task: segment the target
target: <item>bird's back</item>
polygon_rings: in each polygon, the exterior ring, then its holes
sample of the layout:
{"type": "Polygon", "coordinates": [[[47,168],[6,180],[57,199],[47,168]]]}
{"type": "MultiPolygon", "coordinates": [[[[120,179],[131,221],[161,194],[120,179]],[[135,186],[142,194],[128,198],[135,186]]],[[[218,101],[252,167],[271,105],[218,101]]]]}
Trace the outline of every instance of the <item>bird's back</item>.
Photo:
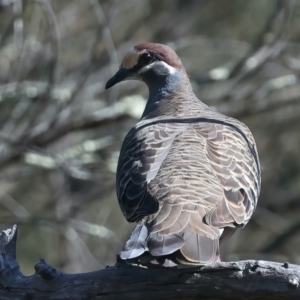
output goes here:
{"type": "MultiPolygon", "coordinates": [[[[137,226],[137,230],[143,228],[146,233],[146,241],[143,253],[147,251],[154,256],[163,256],[170,255],[175,256],[177,261],[193,264],[214,262],[218,259],[219,251],[219,239],[225,227],[234,227],[244,226],[250,218],[256,206],[260,185],[260,173],[256,147],[251,133],[245,125],[238,121],[218,113],[203,105],[199,105],[198,112],[194,109],[190,115],[180,116],[163,116],[142,119],[131,131],[126,138],[121,152],[117,177],[117,186],[120,205],[125,215],[131,221],[139,221],[144,218],[143,224],[137,226]]],[[[130,239],[120,257],[128,259],[133,257],[130,239]]]]}

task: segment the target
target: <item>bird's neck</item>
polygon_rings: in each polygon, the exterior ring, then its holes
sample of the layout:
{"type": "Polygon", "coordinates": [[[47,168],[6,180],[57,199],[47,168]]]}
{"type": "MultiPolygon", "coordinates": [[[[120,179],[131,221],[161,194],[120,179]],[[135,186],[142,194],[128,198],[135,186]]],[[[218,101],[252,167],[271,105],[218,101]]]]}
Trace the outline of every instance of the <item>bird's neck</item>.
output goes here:
{"type": "Polygon", "coordinates": [[[146,82],[148,86],[149,90],[149,96],[142,118],[144,119],[162,117],[179,117],[191,114],[190,108],[192,103],[196,104],[196,106],[206,105],[197,98],[193,92],[192,87],[189,80],[187,75],[178,72],[164,78],[160,78],[146,82]]]}

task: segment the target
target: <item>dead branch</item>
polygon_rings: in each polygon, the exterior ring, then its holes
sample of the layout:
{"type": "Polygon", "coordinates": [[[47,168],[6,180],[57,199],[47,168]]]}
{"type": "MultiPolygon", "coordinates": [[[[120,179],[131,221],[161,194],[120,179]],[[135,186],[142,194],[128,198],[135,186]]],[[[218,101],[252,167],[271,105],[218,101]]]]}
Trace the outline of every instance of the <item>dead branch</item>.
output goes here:
{"type": "Polygon", "coordinates": [[[123,261],[117,262],[116,267],[107,267],[106,269],[94,272],[79,274],[65,274],[54,269],[42,259],[35,267],[36,273],[31,276],[25,276],[20,272],[16,257],[16,250],[17,226],[15,225],[10,228],[1,232],[0,239],[0,299],[115,299],[232,299],[299,299],[300,295],[299,281],[300,275],[300,266],[287,263],[282,264],[273,262],[257,261],[224,262],[206,266],[181,269],[148,269],[128,266],[123,261]]]}

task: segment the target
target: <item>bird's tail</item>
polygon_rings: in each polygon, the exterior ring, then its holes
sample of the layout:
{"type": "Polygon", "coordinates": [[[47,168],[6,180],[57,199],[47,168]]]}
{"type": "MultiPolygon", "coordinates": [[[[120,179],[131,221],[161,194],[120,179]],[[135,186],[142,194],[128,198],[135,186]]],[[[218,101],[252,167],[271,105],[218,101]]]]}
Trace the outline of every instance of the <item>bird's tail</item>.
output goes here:
{"type": "Polygon", "coordinates": [[[120,254],[120,258],[128,263],[150,267],[176,267],[184,265],[204,265],[220,261],[219,250],[219,238],[213,239],[197,234],[187,226],[181,232],[167,235],[161,235],[158,233],[151,233],[146,224],[138,224],[134,229],[128,241],[127,241],[120,254]]]}

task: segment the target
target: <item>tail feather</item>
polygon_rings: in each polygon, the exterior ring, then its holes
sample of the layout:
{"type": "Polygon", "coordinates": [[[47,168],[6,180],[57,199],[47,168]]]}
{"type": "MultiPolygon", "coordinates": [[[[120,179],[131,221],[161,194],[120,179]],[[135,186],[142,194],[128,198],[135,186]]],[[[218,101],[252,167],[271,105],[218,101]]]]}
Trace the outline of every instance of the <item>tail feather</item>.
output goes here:
{"type": "Polygon", "coordinates": [[[148,236],[148,230],[146,226],[144,225],[140,225],[138,224],[134,229],[128,241],[127,241],[120,254],[121,259],[125,260],[130,259],[137,257],[141,255],[146,251],[149,251],[146,240],[148,236]]]}
{"type": "Polygon", "coordinates": [[[160,235],[156,233],[154,234],[150,234],[147,241],[149,252],[154,256],[163,256],[171,254],[180,249],[185,243],[184,239],[181,234],[161,235],[160,235]]]}
{"type": "Polygon", "coordinates": [[[183,233],[183,237],[185,242],[182,248],[181,246],[180,252],[185,259],[185,263],[196,264],[207,264],[212,263],[217,261],[219,256],[219,239],[211,239],[207,237],[199,235],[193,231],[188,227],[186,227],[183,233]]]}
{"type": "Polygon", "coordinates": [[[125,260],[130,263],[145,265],[155,267],[172,267],[182,265],[202,265],[212,263],[219,261],[219,238],[213,239],[201,235],[195,232],[187,225],[181,232],[172,234],[162,235],[158,233],[150,233],[147,224],[143,225],[137,225],[134,229],[129,239],[122,250],[120,255],[121,259],[125,260]]]}

